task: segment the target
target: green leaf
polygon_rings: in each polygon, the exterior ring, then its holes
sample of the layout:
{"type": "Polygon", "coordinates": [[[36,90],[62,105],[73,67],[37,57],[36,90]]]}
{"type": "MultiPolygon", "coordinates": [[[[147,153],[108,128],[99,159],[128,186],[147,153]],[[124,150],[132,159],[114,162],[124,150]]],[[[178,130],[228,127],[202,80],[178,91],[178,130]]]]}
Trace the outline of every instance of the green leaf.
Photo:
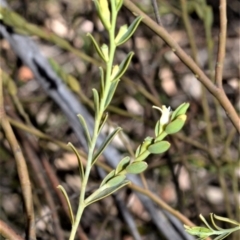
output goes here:
{"type": "Polygon", "coordinates": [[[78,161],[80,176],[81,181],[83,181],[84,177],[84,170],[80,155],[79,154],[77,150],[73,145],[73,144],[69,142],[68,145],[69,146],[71,147],[77,157],[78,161]]]}
{"type": "Polygon", "coordinates": [[[105,113],[105,114],[101,122],[98,130],[98,135],[100,133],[108,118],[108,113],[105,113]]]}
{"type": "Polygon", "coordinates": [[[110,195],[118,190],[123,187],[130,183],[130,181],[126,180],[125,180],[119,184],[112,187],[107,187],[107,185],[104,185],[98,189],[86,199],[85,200],[85,204],[86,206],[93,203],[110,195]]]}
{"type": "Polygon", "coordinates": [[[232,232],[226,232],[228,233],[224,233],[219,236],[213,239],[216,240],[222,240],[228,237],[232,232]]]}
{"type": "Polygon", "coordinates": [[[234,220],[220,216],[219,216],[215,214],[211,213],[211,219],[212,217],[212,216],[217,219],[217,220],[226,222],[239,226],[240,224],[240,223],[234,220]]]}
{"type": "Polygon", "coordinates": [[[115,170],[112,170],[112,171],[108,173],[106,177],[102,180],[102,182],[100,186],[101,188],[104,184],[105,186],[105,183],[115,176],[115,170]]]}
{"type": "Polygon", "coordinates": [[[171,120],[173,120],[180,115],[181,115],[185,114],[190,105],[189,103],[183,103],[172,113],[171,118],[171,120]]]}
{"type": "MultiPolygon", "coordinates": [[[[213,225],[216,229],[222,231],[220,230],[225,230],[217,226],[214,220],[214,215],[212,212],[210,215],[211,221],[213,225]]],[[[227,219],[227,218],[226,217],[226,219],[227,219]]],[[[230,219],[229,218],[229,220],[230,220],[230,219]]]]}
{"type": "Polygon", "coordinates": [[[155,138],[155,142],[158,142],[165,138],[168,134],[164,131],[163,131],[159,134],[161,135],[159,135],[155,138]]]}
{"type": "Polygon", "coordinates": [[[135,153],[135,157],[136,157],[140,154],[141,144],[137,147],[137,149],[135,153]]]}
{"type": "Polygon", "coordinates": [[[118,127],[109,135],[108,135],[104,142],[103,142],[97,151],[93,159],[92,164],[92,165],[96,162],[98,158],[104,150],[110,143],[114,137],[118,132],[122,130],[120,127],[118,127]]]}
{"type": "Polygon", "coordinates": [[[112,81],[111,85],[108,95],[108,96],[105,103],[105,109],[107,108],[111,101],[116,90],[117,86],[119,82],[119,80],[117,80],[113,82],[112,81]]]}
{"type": "Polygon", "coordinates": [[[126,33],[128,29],[128,25],[126,24],[125,24],[120,27],[118,32],[115,38],[115,43],[117,44],[122,37],[126,33]]]}
{"type": "Polygon", "coordinates": [[[127,173],[133,174],[137,174],[143,172],[145,169],[146,171],[146,169],[148,165],[146,162],[142,162],[142,161],[140,162],[134,162],[126,168],[127,173]]]}
{"type": "Polygon", "coordinates": [[[145,160],[150,154],[151,153],[147,150],[146,150],[140,154],[135,158],[134,162],[139,162],[145,160]]]}
{"type": "Polygon", "coordinates": [[[80,121],[84,131],[85,137],[87,138],[88,146],[89,146],[91,142],[91,138],[89,133],[87,125],[85,121],[85,120],[82,115],[79,114],[77,115],[80,121]]]}
{"type": "Polygon", "coordinates": [[[120,175],[115,177],[114,177],[107,182],[106,185],[109,187],[113,187],[118,185],[123,182],[126,178],[126,176],[124,175],[120,175]]]}
{"type": "Polygon", "coordinates": [[[204,6],[203,5],[196,2],[196,4],[194,5],[196,13],[197,13],[198,17],[202,20],[203,20],[204,12],[204,6]]]}
{"type": "Polygon", "coordinates": [[[132,23],[129,27],[126,33],[118,40],[116,44],[117,46],[121,45],[127,41],[133,34],[136,30],[138,26],[143,18],[142,16],[138,16],[132,23]]]}
{"type": "Polygon", "coordinates": [[[108,62],[109,60],[109,50],[108,45],[104,44],[101,46],[101,50],[103,54],[105,62],[108,62]]]}
{"type": "Polygon", "coordinates": [[[123,0],[118,0],[114,1],[116,2],[116,10],[119,11],[123,3],[123,0]]]}
{"type": "Polygon", "coordinates": [[[208,237],[215,234],[215,232],[213,232],[209,229],[205,227],[199,227],[197,226],[191,227],[184,225],[185,231],[192,235],[196,235],[202,238],[207,237],[208,237]]]}
{"type": "Polygon", "coordinates": [[[117,174],[126,169],[127,165],[128,166],[130,162],[130,158],[131,157],[127,156],[123,158],[118,164],[115,171],[115,174],[117,174]]]}
{"type": "Polygon", "coordinates": [[[153,138],[148,136],[148,137],[145,138],[143,142],[137,149],[135,155],[135,157],[139,157],[137,156],[139,155],[147,150],[148,146],[152,143],[153,138]]]}
{"type": "Polygon", "coordinates": [[[119,67],[119,70],[114,79],[112,80],[113,82],[121,78],[126,71],[134,54],[133,52],[129,52],[125,59],[122,61],[119,67]]]}
{"type": "Polygon", "coordinates": [[[74,221],[74,217],[70,201],[68,197],[67,193],[64,188],[63,186],[59,185],[58,184],[57,188],[60,189],[64,196],[67,202],[69,212],[71,224],[73,225],[75,220],[74,221]]]}
{"type": "Polygon", "coordinates": [[[168,134],[173,134],[181,130],[184,125],[184,124],[186,120],[186,118],[184,119],[185,118],[181,118],[181,116],[185,116],[187,115],[181,115],[179,116],[178,117],[178,118],[173,121],[166,126],[165,131],[168,134]]]}
{"type": "Polygon", "coordinates": [[[94,102],[95,113],[95,117],[96,119],[99,114],[99,95],[96,89],[92,89],[94,102]]]}
{"type": "Polygon", "coordinates": [[[211,227],[201,213],[199,216],[200,218],[204,223],[207,227],[209,229],[213,232],[214,232],[214,229],[212,228],[211,227]]]}
{"type": "Polygon", "coordinates": [[[168,150],[170,146],[170,143],[166,141],[159,141],[161,142],[156,142],[151,145],[148,147],[148,151],[153,154],[159,154],[164,152],[168,150]]]}
{"type": "Polygon", "coordinates": [[[161,131],[162,129],[162,127],[160,123],[160,119],[159,122],[158,120],[155,126],[155,136],[157,137],[161,131]]]}
{"type": "Polygon", "coordinates": [[[91,38],[91,39],[98,54],[106,63],[106,61],[105,57],[102,51],[95,40],[93,36],[89,33],[86,35],[91,38]]]}

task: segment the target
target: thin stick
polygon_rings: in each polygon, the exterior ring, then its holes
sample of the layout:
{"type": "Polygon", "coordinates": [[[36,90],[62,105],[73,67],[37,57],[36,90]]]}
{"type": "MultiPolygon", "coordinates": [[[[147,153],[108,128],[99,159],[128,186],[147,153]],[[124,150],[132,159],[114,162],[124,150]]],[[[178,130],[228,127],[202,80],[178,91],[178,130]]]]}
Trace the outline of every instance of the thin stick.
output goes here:
{"type": "Polygon", "coordinates": [[[5,239],[12,240],[24,240],[24,239],[14,232],[14,230],[9,227],[6,223],[1,220],[0,221],[0,235],[4,237],[5,239]]]}
{"type": "MultiPolygon", "coordinates": [[[[16,163],[19,179],[21,186],[24,203],[27,219],[27,230],[28,238],[33,240],[36,239],[35,226],[35,220],[33,206],[33,201],[31,185],[30,179],[29,177],[27,165],[23,154],[21,149],[15,136],[11,126],[5,114],[3,99],[2,78],[0,77],[0,114],[1,124],[7,140],[13,152],[16,163]]],[[[0,76],[1,76],[2,71],[0,68],[0,76]]]]}
{"type": "Polygon", "coordinates": [[[194,32],[190,22],[187,10],[187,4],[186,0],[181,0],[182,16],[183,20],[186,30],[188,36],[189,42],[191,49],[193,60],[197,63],[198,63],[197,58],[197,48],[195,39],[194,34],[194,32]]]}
{"type": "Polygon", "coordinates": [[[218,53],[216,66],[215,71],[215,81],[217,86],[222,89],[222,77],[223,67],[225,56],[226,41],[227,29],[227,19],[226,8],[227,8],[226,4],[226,0],[220,0],[220,4],[219,8],[220,12],[220,29],[219,38],[218,53]]]}
{"type": "Polygon", "coordinates": [[[151,0],[153,8],[154,8],[154,11],[157,23],[158,23],[158,25],[162,26],[161,18],[160,17],[158,5],[156,0],[151,0]]]}
{"type": "MultiPolygon", "coordinates": [[[[20,133],[22,138],[22,145],[29,160],[34,173],[35,179],[43,191],[43,196],[44,196],[49,207],[51,211],[51,213],[53,224],[54,233],[56,238],[60,240],[64,240],[63,232],[60,225],[59,217],[56,210],[56,205],[54,201],[52,196],[53,192],[46,182],[46,179],[43,173],[43,169],[39,158],[34,151],[34,148],[29,138],[24,138],[24,134],[20,133]]],[[[33,137],[30,139],[34,141],[33,137]]]]}

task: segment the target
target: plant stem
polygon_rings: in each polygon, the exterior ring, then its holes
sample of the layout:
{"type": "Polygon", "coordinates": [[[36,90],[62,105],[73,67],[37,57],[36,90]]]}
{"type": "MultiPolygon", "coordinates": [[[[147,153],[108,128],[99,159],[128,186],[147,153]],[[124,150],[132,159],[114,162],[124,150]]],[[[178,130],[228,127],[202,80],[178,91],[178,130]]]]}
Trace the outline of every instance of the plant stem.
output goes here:
{"type": "Polygon", "coordinates": [[[111,75],[114,57],[115,52],[116,48],[115,39],[115,30],[117,14],[117,11],[115,7],[115,3],[111,2],[111,16],[111,27],[108,31],[109,35],[109,42],[110,46],[109,51],[109,59],[106,65],[105,83],[104,86],[103,92],[100,93],[100,100],[99,113],[95,118],[94,129],[90,145],[89,147],[87,163],[81,189],[79,200],[79,204],[77,212],[76,218],[72,226],[72,228],[69,240],[74,240],[76,233],[78,227],[84,210],[86,206],[85,201],[85,195],[87,184],[91,169],[92,165],[92,161],[94,156],[94,152],[96,145],[97,140],[99,133],[99,128],[101,121],[102,117],[106,107],[105,104],[110,90],[111,84],[111,75]]]}

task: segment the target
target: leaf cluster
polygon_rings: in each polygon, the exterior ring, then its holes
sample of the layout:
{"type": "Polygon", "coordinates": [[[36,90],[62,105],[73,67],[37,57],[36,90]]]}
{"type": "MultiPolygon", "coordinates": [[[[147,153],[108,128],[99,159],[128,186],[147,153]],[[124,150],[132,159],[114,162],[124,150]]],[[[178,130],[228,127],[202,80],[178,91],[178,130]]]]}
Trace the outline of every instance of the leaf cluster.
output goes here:
{"type": "Polygon", "coordinates": [[[184,225],[186,232],[187,232],[192,235],[195,235],[199,237],[198,239],[201,240],[203,240],[210,236],[215,235],[217,235],[217,237],[213,239],[216,240],[220,240],[224,239],[228,236],[234,232],[239,231],[240,231],[240,223],[233,220],[216,215],[212,213],[210,215],[211,221],[215,229],[212,228],[208,223],[205,218],[201,215],[200,216],[201,220],[203,221],[206,226],[207,227],[201,227],[197,226],[191,227],[184,225]],[[227,228],[229,229],[224,229],[216,225],[215,220],[215,219],[220,221],[229,223],[234,225],[237,227],[227,228]]]}

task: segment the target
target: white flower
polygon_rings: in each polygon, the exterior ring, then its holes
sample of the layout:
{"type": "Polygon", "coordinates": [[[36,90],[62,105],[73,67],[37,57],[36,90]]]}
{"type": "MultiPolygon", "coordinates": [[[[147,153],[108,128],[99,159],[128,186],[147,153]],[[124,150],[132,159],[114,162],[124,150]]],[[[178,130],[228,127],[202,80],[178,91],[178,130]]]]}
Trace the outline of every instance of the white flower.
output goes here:
{"type": "Polygon", "coordinates": [[[170,105],[168,108],[164,105],[163,104],[162,108],[155,106],[153,106],[153,108],[158,109],[160,111],[161,111],[162,114],[160,120],[160,125],[163,125],[161,126],[168,124],[170,122],[170,118],[172,113],[170,105]]]}

